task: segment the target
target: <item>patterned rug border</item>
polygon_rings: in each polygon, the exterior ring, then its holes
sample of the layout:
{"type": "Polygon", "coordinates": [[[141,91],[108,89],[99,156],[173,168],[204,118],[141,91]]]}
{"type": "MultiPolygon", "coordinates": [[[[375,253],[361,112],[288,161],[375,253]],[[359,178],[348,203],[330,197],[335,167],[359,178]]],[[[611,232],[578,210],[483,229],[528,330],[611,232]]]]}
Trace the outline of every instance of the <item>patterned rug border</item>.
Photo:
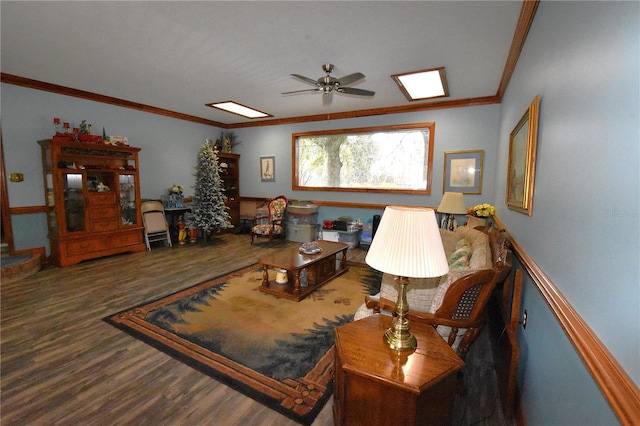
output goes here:
{"type": "MultiPolygon", "coordinates": [[[[194,369],[215,379],[266,406],[302,424],[311,424],[333,393],[333,369],[334,347],[330,348],[314,368],[301,380],[288,380],[284,383],[256,372],[247,367],[198,346],[144,320],[146,313],[158,306],[166,304],[167,299],[176,300],[206,288],[220,284],[253,271],[259,267],[259,262],[234,271],[134,306],[103,318],[105,322],[194,369]]],[[[365,264],[348,262],[350,267],[369,267],[365,264]]]]}

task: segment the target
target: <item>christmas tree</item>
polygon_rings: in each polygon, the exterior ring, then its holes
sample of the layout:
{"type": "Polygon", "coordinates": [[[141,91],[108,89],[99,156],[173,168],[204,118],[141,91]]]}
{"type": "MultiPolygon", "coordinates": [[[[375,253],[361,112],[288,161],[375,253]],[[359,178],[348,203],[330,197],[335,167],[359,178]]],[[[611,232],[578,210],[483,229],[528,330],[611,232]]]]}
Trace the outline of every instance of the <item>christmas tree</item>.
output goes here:
{"type": "Polygon", "coordinates": [[[225,202],[228,199],[224,193],[223,181],[220,177],[220,172],[217,151],[212,140],[207,138],[205,144],[200,148],[198,156],[198,163],[196,167],[196,181],[192,208],[193,216],[190,221],[191,226],[202,230],[205,236],[222,229],[233,228],[225,202]]]}

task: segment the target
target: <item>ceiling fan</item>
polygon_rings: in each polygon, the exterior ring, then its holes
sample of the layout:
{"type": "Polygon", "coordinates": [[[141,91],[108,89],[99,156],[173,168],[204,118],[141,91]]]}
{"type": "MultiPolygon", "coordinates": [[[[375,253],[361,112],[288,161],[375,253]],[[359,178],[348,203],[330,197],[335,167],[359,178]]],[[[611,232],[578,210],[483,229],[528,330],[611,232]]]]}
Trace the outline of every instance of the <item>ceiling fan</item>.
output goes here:
{"type": "Polygon", "coordinates": [[[334,92],[345,94],[364,96],[374,96],[375,92],[367,90],[354,88],[345,86],[359,81],[365,78],[364,74],[357,72],[338,79],[330,75],[334,68],[334,64],[325,64],[321,67],[327,75],[316,80],[297,74],[290,74],[294,77],[312,85],[317,86],[313,89],[308,89],[285,92],[282,93],[282,95],[306,92],[319,92],[325,95],[330,95],[334,92]]]}

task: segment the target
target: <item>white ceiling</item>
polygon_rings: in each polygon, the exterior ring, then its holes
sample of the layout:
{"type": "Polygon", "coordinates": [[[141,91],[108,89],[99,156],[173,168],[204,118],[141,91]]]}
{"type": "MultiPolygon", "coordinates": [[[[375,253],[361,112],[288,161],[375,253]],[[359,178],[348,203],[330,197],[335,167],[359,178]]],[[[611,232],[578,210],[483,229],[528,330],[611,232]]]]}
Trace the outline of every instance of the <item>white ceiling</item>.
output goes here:
{"type": "Polygon", "coordinates": [[[243,2],[199,1],[27,2],[1,1],[1,71],[5,73],[90,92],[229,124],[248,122],[247,118],[205,107],[206,102],[232,100],[282,118],[409,105],[390,75],[445,66],[451,100],[496,95],[522,5],[522,1],[278,1],[243,2]],[[330,105],[323,105],[321,94],[311,93],[284,95],[280,92],[313,88],[289,75],[295,73],[316,79],[324,75],[321,66],[325,63],[335,63],[334,77],[361,71],[367,78],[352,86],[377,92],[373,98],[335,94],[330,105]]]}

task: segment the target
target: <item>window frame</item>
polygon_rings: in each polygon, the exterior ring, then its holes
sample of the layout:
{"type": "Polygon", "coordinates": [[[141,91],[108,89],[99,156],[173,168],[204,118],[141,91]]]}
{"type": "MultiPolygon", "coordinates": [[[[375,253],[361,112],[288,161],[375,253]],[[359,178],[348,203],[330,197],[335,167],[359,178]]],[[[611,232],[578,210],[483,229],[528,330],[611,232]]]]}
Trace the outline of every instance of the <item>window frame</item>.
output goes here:
{"type": "Polygon", "coordinates": [[[435,122],[422,122],[420,123],[400,124],[392,125],[338,129],[292,133],[292,189],[304,191],[323,191],[346,192],[365,192],[388,193],[420,195],[431,195],[432,183],[435,122]],[[417,129],[429,129],[429,134],[427,152],[427,157],[426,189],[392,189],[360,187],[356,188],[349,188],[326,186],[315,186],[313,187],[301,185],[299,181],[297,140],[301,137],[352,134],[372,133],[388,131],[409,130],[414,130],[417,129]]]}

